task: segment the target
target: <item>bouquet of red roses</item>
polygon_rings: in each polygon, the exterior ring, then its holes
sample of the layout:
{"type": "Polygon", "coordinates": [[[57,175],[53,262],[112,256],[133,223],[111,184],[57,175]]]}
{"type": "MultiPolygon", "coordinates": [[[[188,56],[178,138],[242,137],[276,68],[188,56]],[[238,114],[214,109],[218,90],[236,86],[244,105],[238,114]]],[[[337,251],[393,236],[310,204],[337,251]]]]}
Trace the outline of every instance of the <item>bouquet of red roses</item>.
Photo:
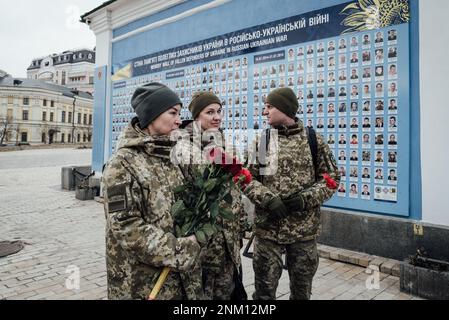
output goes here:
{"type": "MultiPolygon", "coordinates": [[[[217,222],[220,219],[231,220],[235,218],[231,210],[219,205],[224,201],[231,205],[233,201],[231,194],[232,182],[237,183],[242,189],[251,182],[251,175],[249,171],[243,168],[242,164],[219,148],[214,148],[208,154],[208,158],[209,166],[193,168],[194,174],[194,178],[174,190],[175,196],[177,200],[172,207],[171,211],[175,224],[175,235],[178,237],[186,237],[194,234],[201,246],[205,246],[215,233],[222,229],[217,222]]],[[[162,272],[157,282],[150,295],[149,299],[154,300],[162,286],[171,268],[166,267],[162,272]]]]}

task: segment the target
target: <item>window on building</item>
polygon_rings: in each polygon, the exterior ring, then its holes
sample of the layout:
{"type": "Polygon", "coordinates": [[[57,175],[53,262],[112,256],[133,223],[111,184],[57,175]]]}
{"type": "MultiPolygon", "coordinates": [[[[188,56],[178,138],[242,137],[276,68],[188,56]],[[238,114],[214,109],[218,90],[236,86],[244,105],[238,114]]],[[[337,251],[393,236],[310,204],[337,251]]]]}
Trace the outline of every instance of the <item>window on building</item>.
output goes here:
{"type": "Polygon", "coordinates": [[[12,120],[13,118],[13,109],[8,109],[7,112],[7,118],[8,120],[12,120]]]}
{"type": "Polygon", "coordinates": [[[46,111],[43,111],[42,114],[42,121],[46,121],[46,111]]]}
{"type": "Polygon", "coordinates": [[[12,96],[8,96],[8,104],[13,104],[13,97],[12,96]]]}
{"type": "Polygon", "coordinates": [[[89,114],[89,125],[92,125],[92,114],[89,114]]]}
{"type": "Polygon", "coordinates": [[[23,105],[29,105],[29,98],[28,97],[24,97],[23,100],[23,105]]]}
{"type": "Polygon", "coordinates": [[[65,143],[65,135],[63,132],[61,135],[61,142],[64,143],[65,143]]]}
{"type": "Polygon", "coordinates": [[[54,101],[52,99],[50,106],[53,107],[54,107],[54,101]]]}
{"type": "Polygon", "coordinates": [[[77,136],[77,142],[81,142],[81,137],[79,133],[77,136]]]}
{"type": "Polygon", "coordinates": [[[71,123],[72,123],[72,112],[68,112],[68,121],[66,122],[71,123]]]}
{"type": "Polygon", "coordinates": [[[21,135],[21,142],[26,142],[28,141],[27,136],[27,132],[22,132],[21,135]]]}
{"type": "Polygon", "coordinates": [[[68,139],[67,140],[68,142],[72,142],[71,138],[72,138],[71,134],[68,134],[68,139]]]}
{"type": "Polygon", "coordinates": [[[81,124],[81,113],[78,113],[78,122],[76,123],[81,124]]]}
{"type": "Polygon", "coordinates": [[[66,117],[66,112],[64,111],[62,111],[61,116],[61,122],[64,123],[65,123],[66,117]]]}
{"type": "Polygon", "coordinates": [[[44,132],[42,132],[41,138],[41,142],[44,143],[46,143],[46,133],[44,132]]]}
{"type": "Polygon", "coordinates": [[[91,142],[92,135],[90,133],[88,136],[88,142],[91,142]]]}
{"type": "Polygon", "coordinates": [[[52,111],[50,114],[50,122],[53,122],[54,120],[54,114],[52,111]]]}
{"type": "Polygon", "coordinates": [[[87,125],[87,114],[84,114],[83,117],[83,124],[86,125],[87,125]]]}
{"type": "Polygon", "coordinates": [[[61,85],[66,85],[66,72],[64,71],[62,71],[61,85]]]}
{"type": "Polygon", "coordinates": [[[28,117],[29,117],[29,113],[28,110],[23,110],[22,119],[25,120],[29,120],[28,117]]]}
{"type": "Polygon", "coordinates": [[[83,136],[83,142],[86,142],[87,141],[87,137],[85,133],[83,136]]]}
{"type": "Polygon", "coordinates": [[[45,99],[43,99],[43,106],[47,106],[47,100],[45,99]]]}

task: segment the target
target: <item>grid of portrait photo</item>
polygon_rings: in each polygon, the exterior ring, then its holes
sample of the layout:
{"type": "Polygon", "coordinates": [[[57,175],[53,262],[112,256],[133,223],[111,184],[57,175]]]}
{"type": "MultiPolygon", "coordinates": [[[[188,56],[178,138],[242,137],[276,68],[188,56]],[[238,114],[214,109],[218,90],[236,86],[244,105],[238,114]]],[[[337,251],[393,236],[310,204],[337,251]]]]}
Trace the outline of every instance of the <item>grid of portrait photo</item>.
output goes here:
{"type": "Polygon", "coordinates": [[[325,137],[336,158],[342,178],[338,190],[338,196],[366,200],[373,200],[373,193],[380,193],[379,199],[383,200],[384,189],[388,187],[388,201],[397,201],[397,185],[398,179],[397,168],[398,154],[397,149],[398,139],[398,107],[400,103],[398,96],[398,64],[397,53],[398,33],[395,28],[383,31],[375,31],[306,43],[286,49],[286,57],[283,61],[256,65],[253,70],[254,120],[260,123],[264,121],[259,112],[269,91],[275,88],[288,86],[295,91],[300,106],[297,116],[304,121],[305,126],[313,128],[325,137]]]}
{"type": "Polygon", "coordinates": [[[249,128],[248,117],[249,100],[248,96],[249,70],[249,61],[248,57],[237,57],[189,67],[183,70],[184,76],[182,80],[176,79],[168,81],[167,85],[179,95],[183,102],[183,106],[181,114],[183,120],[191,119],[191,115],[188,106],[194,93],[200,91],[208,91],[212,92],[218,96],[222,103],[222,128],[225,132],[227,141],[233,141],[234,144],[243,148],[248,142],[247,128],[249,128]]]}
{"type": "Polygon", "coordinates": [[[289,87],[296,93],[299,105],[297,117],[303,120],[305,126],[311,127],[324,136],[335,156],[342,178],[338,190],[338,197],[367,200],[384,200],[397,202],[398,162],[399,125],[398,111],[400,107],[398,79],[398,33],[395,27],[387,29],[361,32],[284,48],[285,52],[276,60],[264,63],[254,62],[252,56],[241,56],[188,66],[176,71],[173,78],[168,72],[146,75],[126,80],[126,85],[113,89],[113,146],[133,115],[130,100],[133,92],[138,86],[153,81],[163,82],[177,93],[183,102],[181,116],[183,120],[192,118],[188,108],[192,95],[198,91],[211,91],[219,97],[223,106],[222,128],[228,140],[244,149],[251,138],[246,129],[260,131],[269,127],[266,117],[262,114],[267,95],[275,88],[289,87]],[[388,199],[383,199],[381,194],[388,194],[388,199]]]}
{"type": "Polygon", "coordinates": [[[112,98],[112,104],[111,115],[112,119],[111,132],[111,142],[112,152],[116,151],[116,146],[121,134],[128,125],[131,119],[136,116],[134,111],[131,106],[131,99],[134,92],[138,87],[151,82],[162,82],[162,74],[154,74],[150,75],[147,75],[113,83],[112,98]]]}

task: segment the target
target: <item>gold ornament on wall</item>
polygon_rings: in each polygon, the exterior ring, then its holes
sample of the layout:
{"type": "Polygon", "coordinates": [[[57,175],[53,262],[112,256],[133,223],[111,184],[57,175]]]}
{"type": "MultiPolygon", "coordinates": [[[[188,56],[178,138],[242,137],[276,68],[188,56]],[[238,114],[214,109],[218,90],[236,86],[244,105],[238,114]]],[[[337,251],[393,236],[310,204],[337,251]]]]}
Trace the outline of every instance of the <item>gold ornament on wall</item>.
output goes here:
{"type": "Polygon", "coordinates": [[[352,32],[357,32],[382,28],[402,23],[409,22],[410,16],[409,4],[408,0],[359,0],[358,2],[352,3],[345,7],[340,14],[348,16],[340,23],[348,28],[342,32],[344,34],[352,32]]]}

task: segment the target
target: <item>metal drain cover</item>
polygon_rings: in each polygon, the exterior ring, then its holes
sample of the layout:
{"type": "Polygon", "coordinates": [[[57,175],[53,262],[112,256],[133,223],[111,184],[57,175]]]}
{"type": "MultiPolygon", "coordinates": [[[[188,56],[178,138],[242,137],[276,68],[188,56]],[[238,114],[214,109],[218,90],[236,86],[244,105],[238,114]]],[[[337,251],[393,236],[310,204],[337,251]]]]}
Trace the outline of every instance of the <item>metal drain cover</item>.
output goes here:
{"type": "Polygon", "coordinates": [[[22,241],[0,241],[0,258],[3,257],[13,254],[14,254],[20,251],[24,248],[24,245],[22,241]]]}

